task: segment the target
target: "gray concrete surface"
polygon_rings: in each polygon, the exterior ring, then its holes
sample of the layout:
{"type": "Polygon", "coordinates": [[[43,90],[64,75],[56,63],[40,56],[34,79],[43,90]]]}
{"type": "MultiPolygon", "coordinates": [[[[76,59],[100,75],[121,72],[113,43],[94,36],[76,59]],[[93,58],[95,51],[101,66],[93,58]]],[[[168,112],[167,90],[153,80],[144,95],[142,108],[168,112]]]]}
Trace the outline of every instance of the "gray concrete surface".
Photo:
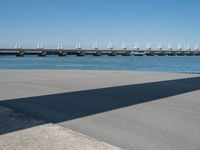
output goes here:
{"type": "MultiPolygon", "coordinates": [[[[42,125],[47,123],[47,122],[39,118],[34,117],[26,114],[24,113],[20,113],[14,110],[10,109],[7,108],[0,105],[0,135],[15,131],[22,130],[28,128],[30,128],[36,126],[42,125]]],[[[1,140],[1,135],[0,138],[1,140]]]]}
{"type": "Polygon", "coordinates": [[[68,92],[79,91],[91,89],[96,89],[101,88],[118,86],[123,85],[137,84],[142,83],[159,81],[176,79],[199,76],[198,75],[182,74],[165,73],[145,72],[129,72],[123,71],[125,72],[119,71],[80,71],[76,70],[68,71],[62,71],[56,70],[52,71],[44,70],[35,70],[31,71],[21,70],[0,70],[0,100],[13,99],[27,97],[43,95],[59,93],[68,92]]]}
{"type": "Polygon", "coordinates": [[[25,114],[17,112],[14,110],[6,108],[7,107],[0,106],[0,131],[5,131],[9,132],[9,130],[14,129],[18,131],[0,135],[0,150],[119,150],[119,148],[110,145],[103,142],[98,141],[95,139],[73,131],[59,126],[54,124],[48,123],[42,120],[35,117],[29,116],[25,114]]]}
{"type": "Polygon", "coordinates": [[[199,99],[200,93],[200,77],[197,75],[169,73],[138,72],[100,71],[7,71],[0,71],[0,104],[7,106],[32,115],[38,116],[66,128],[79,132],[124,149],[151,150],[189,150],[198,150],[200,146],[200,103],[199,99]]]}

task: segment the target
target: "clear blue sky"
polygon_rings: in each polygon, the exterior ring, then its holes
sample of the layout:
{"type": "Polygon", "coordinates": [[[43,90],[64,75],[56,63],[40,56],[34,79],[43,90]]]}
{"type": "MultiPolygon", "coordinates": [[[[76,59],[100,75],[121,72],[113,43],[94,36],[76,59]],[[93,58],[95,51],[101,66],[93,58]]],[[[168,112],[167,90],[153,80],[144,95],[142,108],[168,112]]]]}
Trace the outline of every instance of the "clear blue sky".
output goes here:
{"type": "Polygon", "coordinates": [[[155,43],[160,42],[166,43],[170,42],[174,43],[179,42],[189,42],[193,44],[200,41],[200,0],[0,0],[0,47],[13,47],[17,41],[20,41],[24,47],[34,47],[37,42],[43,42],[46,47],[56,47],[58,42],[62,42],[65,47],[73,47],[78,39],[83,47],[91,47],[91,43],[96,41],[104,47],[110,40],[117,47],[121,47],[121,42],[127,42],[129,47],[133,47],[134,42],[138,42],[142,45],[147,42],[151,42],[155,43]]]}

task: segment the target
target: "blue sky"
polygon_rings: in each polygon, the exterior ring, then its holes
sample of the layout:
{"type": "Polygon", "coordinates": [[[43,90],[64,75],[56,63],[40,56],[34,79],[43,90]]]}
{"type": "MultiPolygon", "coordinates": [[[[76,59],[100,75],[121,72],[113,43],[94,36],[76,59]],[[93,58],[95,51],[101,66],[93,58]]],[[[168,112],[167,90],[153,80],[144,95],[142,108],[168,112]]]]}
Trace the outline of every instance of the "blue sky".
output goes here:
{"type": "Polygon", "coordinates": [[[133,47],[135,42],[139,42],[141,46],[147,45],[143,43],[150,42],[154,43],[161,42],[164,44],[171,43],[185,42],[193,44],[200,42],[200,0],[0,0],[0,47],[13,47],[16,42],[21,42],[24,47],[33,47],[37,45],[37,42],[42,42],[47,47],[57,47],[57,43],[62,43],[66,47],[73,47],[78,39],[80,41],[82,46],[85,47],[90,48],[92,43],[96,41],[104,48],[110,40],[115,47],[121,47],[121,42],[127,42],[129,47],[133,47]]]}

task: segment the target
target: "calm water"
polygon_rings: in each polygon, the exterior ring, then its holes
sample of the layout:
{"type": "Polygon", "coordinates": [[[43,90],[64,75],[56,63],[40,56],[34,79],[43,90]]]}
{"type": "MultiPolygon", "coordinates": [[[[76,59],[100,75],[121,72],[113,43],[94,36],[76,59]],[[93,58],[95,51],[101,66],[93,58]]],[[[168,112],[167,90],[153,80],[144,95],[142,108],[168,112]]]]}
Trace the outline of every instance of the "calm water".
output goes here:
{"type": "Polygon", "coordinates": [[[13,56],[0,56],[0,69],[61,69],[65,70],[69,69],[96,70],[120,70],[143,71],[148,71],[171,72],[196,72],[200,73],[200,56],[171,56],[173,57],[167,56],[160,57],[158,56],[150,57],[146,56],[138,57],[133,57],[135,56],[130,57],[116,56],[117,57],[101,56],[102,57],[86,56],[82,57],[70,56],[63,57],[53,56],[42,57],[32,56],[17,57],[13,56]]]}

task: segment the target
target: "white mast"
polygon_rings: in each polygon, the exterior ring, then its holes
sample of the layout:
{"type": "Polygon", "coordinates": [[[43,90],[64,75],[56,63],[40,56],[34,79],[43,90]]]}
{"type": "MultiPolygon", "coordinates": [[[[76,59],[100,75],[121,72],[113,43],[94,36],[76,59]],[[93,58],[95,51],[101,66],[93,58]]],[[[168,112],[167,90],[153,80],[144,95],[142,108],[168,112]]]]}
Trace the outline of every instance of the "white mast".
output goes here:
{"type": "Polygon", "coordinates": [[[98,43],[96,41],[96,49],[98,49],[98,43]]]}
{"type": "Polygon", "coordinates": [[[137,43],[134,44],[134,48],[136,51],[137,47],[137,43]]]}
{"type": "Polygon", "coordinates": [[[60,49],[63,49],[63,44],[61,42],[60,49]]]}
{"type": "Polygon", "coordinates": [[[81,49],[81,45],[79,41],[78,45],[78,49],[81,49]]]}
{"type": "Polygon", "coordinates": [[[187,50],[192,50],[190,48],[190,44],[188,42],[187,46],[187,50]]]}
{"type": "Polygon", "coordinates": [[[151,50],[151,43],[149,41],[147,44],[147,50],[151,50]]]}
{"type": "Polygon", "coordinates": [[[187,44],[185,42],[183,48],[185,50],[187,50],[187,44]]]}
{"type": "Polygon", "coordinates": [[[43,44],[41,42],[40,47],[42,50],[43,48],[43,44]]]}
{"type": "Polygon", "coordinates": [[[18,49],[22,49],[21,43],[18,44],[18,49]]]}
{"type": "Polygon", "coordinates": [[[109,50],[112,50],[113,48],[113,46],[111,42],[109,42],[108,47],[109,50]]]}
{"type": "Polygon", "coordinates": [[[58,43],[57,49],[60,49],[60,44],[58,43]]]}
{"type": "Polygon", "coordinates": [[[157,48],[158,49],[160,49],[160,43],[158,43],[157,48]]]}
{"type": "Polygon", "coordinates": [[[198,43],[197,45],[196,43],[195,48],[196,51],[199,50],[198,43]]]}
{"type": "Polygon", "coordinates": [[[75,47],[75,49],[81,49],[80,42],[78,40],[75,47]]]}
{"type": "Polygon", "coordinates": [[[157,50],[162,50],[162,48],[161,43],[158,43],[157,50]]]}
{"type": "Polygon", "coordinates": [[[18,43],[16,43],[15,48],[16,49],[18,49],[18,43]]]}
{"type": "Polygon", "coordinates": [[[37,45],[37,49],[40,49],[40,43],[38,41],[37,45]]]}
{"type": "Polygon", "coordinates": [[[182,46],[180,42],[178,45],[178,50],[182,50],[182,46]]]}
{"type": "Polygon", "coordinates": [[[94,41],[93,46],[92,48],[96,50],[98,49],[98,44],[99,43],[95,42],[94,41]]]}
{"type": "Polygon", "coordinates": [[[123,50],[127,50],[127,46],[125,42],[122,43],[122,48],[123,50]]]}
{"type": "Polygon", "coordinates": [[[78,49],[78,42],[76,42],[75,49],[78,49]]]}
{"type": "Polygon", "coordinates": [[[172,50],[172,44],[170,43],[168,43],[168,50],[172,50]]]}
{"type": "Polygon", "coordinates": [[[113,49],[113,44],[111,42],[110,45],[111,43],[110,48],[113,49]]]}
{"type": "Polygon", "coordinates": [[[139,50],[139,44],[137,43],[135,43],[134,49],[137,50],[139,50]]]}

